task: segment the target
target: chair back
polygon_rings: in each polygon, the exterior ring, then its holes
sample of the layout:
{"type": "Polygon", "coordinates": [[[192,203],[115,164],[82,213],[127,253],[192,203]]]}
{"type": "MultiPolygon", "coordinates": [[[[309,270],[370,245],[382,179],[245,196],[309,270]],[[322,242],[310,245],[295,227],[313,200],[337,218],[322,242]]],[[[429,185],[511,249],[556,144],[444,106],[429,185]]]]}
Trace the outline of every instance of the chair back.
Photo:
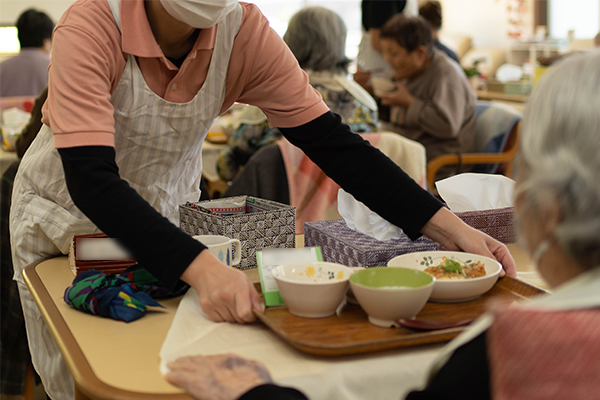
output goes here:
{"type": "MultiPolygon", "coordinates": [[[[508,150],[513,143],[509,140],[512,133],[514,133],[516,125],[522,120],[522,116],[518,111],[511,107],[503,104],[485,101],[477,101],[476,112],[475,153],[501,153],[508,150]]],[[[474,166],[473,172],[482,173],[496,173],[500,164],[478,164],[474,166]]]]}

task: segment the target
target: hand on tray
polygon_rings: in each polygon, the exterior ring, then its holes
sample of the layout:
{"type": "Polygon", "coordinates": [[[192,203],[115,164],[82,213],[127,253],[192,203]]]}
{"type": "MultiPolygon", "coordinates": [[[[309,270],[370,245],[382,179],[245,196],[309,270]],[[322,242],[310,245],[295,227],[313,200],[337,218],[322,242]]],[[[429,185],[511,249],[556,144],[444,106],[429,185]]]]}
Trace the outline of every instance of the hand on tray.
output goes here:
{"type": "Polygon", "coordinates": [[[433,240],[437,241],[446,249],[452,251],[462,251],[481,255],[495,259],[502,264],[503,268],[501,275],[502,277],[506,273],[511,276],[516,277],[516,266],[514,260],[507,247],[503,244],[480,231],[469,226],[447,209],[441,208],[427,223],[424,227],[421,232],[433,240]]]}
{"type": "Polygon", "coordinates": [[[254,286],[243,272],[219,262],[207,249],[198,255],[182,275],[181,279],[190,285],[198,292],[201,307],[208,317],[215,322],[225,321],[229,322],[246,323],[255,321],[253,309],[264,312],[264,304],[254,286]]]}

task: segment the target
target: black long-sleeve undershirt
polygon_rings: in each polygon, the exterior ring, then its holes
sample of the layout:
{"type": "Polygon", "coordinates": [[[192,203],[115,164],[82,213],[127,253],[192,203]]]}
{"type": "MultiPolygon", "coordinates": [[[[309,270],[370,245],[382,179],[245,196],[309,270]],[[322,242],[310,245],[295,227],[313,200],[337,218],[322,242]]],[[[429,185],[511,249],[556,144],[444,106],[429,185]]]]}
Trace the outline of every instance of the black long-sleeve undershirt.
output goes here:
{"type": "MultiPolygon", "coordinates": [[[[98,228],[111,237],[118,239],[136,258],[140,264],[170,288],[174,287],[181,275],[196,256],[206,247],[172,224],[152,207],[120,177],[113,148],[101,146],[80,147],[59,149],[69,193],[77,206],[98,228]]],[[[352,133],[347,125],[342,124],[339,116],[329,112],[308,123],[294,128],[280,128],[285,137],[292,143],[300,148],[330,177],[346,190],[383,217],[402,228],[409,237],[416,239],[424,225],[442,205],[437,200],[421,188],[394,163],[358,135],[352,133]]]]}

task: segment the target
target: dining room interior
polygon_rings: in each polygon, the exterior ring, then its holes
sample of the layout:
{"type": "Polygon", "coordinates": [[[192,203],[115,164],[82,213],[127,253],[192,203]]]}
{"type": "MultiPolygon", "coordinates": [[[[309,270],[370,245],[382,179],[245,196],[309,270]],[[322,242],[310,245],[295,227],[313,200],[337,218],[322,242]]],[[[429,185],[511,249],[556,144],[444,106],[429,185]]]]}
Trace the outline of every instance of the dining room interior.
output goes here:
{"type": "Polygon", "coordinates": [[[597,91],[600,79],[600,0],[222,0],[0,0],[1,311],[0,400],[287,399],[600,399],[600,296],[600,232],[597,91]],[[190,27],[185,41],[165,43],[161,24],[168,22],[172,33],[190,27]]]}

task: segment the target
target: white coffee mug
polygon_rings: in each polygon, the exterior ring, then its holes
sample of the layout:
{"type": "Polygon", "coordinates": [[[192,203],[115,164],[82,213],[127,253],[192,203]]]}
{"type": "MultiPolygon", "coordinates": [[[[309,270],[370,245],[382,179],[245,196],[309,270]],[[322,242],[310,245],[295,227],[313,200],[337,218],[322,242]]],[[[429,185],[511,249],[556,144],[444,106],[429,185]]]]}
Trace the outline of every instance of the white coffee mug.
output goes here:
{"type": "Polygon", "coordinates": [[[207,247],[210,253],[220,261],[229,266],[240,264],[241,258],[241,242],[237,239],[231,239],[225,236],[215,235],[198,235],[192,237],[207,247]],[[235,257],[232,261],[232,254],[235,253],[235,257]]]}

